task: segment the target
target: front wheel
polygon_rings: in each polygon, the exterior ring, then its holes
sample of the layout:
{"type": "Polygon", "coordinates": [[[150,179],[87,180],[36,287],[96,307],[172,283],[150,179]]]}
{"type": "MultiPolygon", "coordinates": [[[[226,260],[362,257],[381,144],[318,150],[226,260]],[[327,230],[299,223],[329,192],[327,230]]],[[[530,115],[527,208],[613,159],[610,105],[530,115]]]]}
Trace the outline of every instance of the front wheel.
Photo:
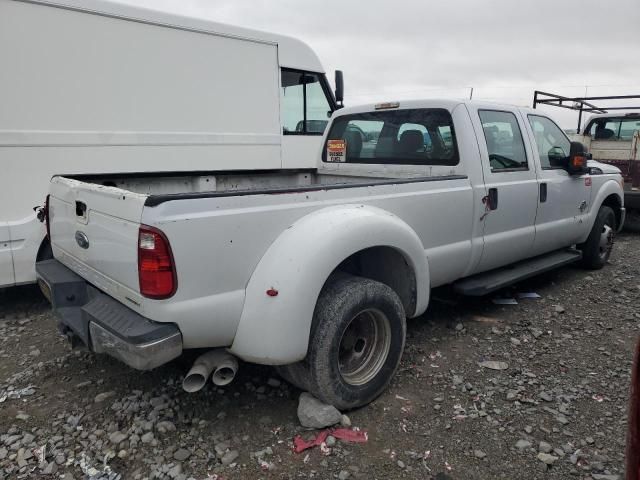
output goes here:
{"type": "Polygon", "coordinates": [[[585,243],[581,244],[578,248],[583,252],[582,263],[585,268],[596,270],[602,268],[607,262],[611,254],[614,242],[616,227],[616,219],[614,211],[609,206],[602,206],[599,211],[591,231],[585,243]]]}
{"type": "Polygon", "coordinates": [[[369,279],[347,275],[340,275],[331,278],[322,290],[316,305],[311,331],[308,353],[304,363],[309,373],[306,385],[311,393],[323,401],[340,409],[351,409],[367,404],[380,395],[389,384],[397,369],[404,349],[406,333],[406,320],[403,306],[397,294],[387,285],[369,279]]]}

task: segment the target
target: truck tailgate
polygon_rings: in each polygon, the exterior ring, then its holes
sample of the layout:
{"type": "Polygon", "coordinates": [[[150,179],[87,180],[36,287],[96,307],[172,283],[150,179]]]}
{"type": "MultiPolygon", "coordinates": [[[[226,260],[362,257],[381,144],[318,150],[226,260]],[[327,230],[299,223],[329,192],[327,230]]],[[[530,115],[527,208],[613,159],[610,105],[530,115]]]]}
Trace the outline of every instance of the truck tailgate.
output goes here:
{"type": "Polygon", "coordinates": [[[54,177],[51,183],[49,203],[49,214],[51,241],[55,257],[95,286],[123,302],[134,307],[140,303],[137,263],[138,232],[146,195],[123,190],[118,188],[83,182],[63,177],[54,177]]]}

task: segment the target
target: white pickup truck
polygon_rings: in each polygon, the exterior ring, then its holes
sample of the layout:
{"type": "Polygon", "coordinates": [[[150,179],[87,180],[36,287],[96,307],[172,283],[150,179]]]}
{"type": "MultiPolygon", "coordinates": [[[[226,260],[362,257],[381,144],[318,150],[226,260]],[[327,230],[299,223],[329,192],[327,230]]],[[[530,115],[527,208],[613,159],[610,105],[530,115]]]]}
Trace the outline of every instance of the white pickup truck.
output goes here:
{"type": "Polygon", "coordinates": [[[432,288],[451,283],[461,294],[482,295],[551,268],[578,261],[590,269],[602,268],[611,253],[615,233],[625,218],[620,174],[590,174],[582,144],[572,143],[551,119],[533,110],[510,106],[441,100],[378,104],[338,110],[326,130],[316,169],[295,171],[213,172],[174,174],[136,174],[53,177],[47,202],[47,224],[55,259],[37,263],[39,282],[57,314],[62,332],[98,353],[107,353],[138,369],[152,369],[180,355],[184,349],[217,349],[197,362],[198,373],[188,376],[184,387],[196,391],[214,370],[214,383],[227,382],[238,367],[229,358],[276,366],[284,378],[339,408],[353,408],[367,403],[383,391],[399,365],[405,341],[405,319],[425,313],[432,288]]]}

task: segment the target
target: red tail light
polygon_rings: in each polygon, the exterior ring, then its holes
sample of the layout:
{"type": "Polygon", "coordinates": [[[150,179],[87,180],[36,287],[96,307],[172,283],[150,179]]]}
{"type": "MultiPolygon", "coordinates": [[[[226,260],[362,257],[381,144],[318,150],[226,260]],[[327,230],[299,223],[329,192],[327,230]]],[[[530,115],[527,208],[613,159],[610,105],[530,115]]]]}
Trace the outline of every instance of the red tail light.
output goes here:
{"type": "Polygon", "coordinates": [[[146,297],[154,299],[165,299],[173,296],[177,288],[177,279],[175,266],[169,242],[163,232],[153,227],[142,225],[139,230],[138,249],[138,266],[140,293],[146,297]]]}

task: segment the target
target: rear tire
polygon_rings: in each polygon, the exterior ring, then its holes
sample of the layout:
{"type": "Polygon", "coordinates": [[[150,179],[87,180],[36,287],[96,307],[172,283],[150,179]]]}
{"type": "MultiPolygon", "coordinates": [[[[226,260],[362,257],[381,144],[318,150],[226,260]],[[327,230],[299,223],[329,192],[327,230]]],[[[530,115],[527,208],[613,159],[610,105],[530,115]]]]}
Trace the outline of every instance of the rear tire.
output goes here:
{"type": "Polygon", "coordinates": [[[583,267],[594,270],[601,269],[607,262],[610,256],[614,243],[616,227],[616,219],[614,211],[609,206],[602,206],[599,211],[591,231],[585,243],[578,246],[583,255],[582,260],[583,267]]]}
{"type": "Polygon", "coordinates": [[[302,361],[293,364],[276,366],[275,369],[279,376],[289,383],[301,390],[305,391],[309,390],[308,380],[309,374],[309,367],[302,361]]]}
{"type": "Polygon", "coordinates": [[[369,279],[347,275],[331,277],[320,294],[314,313],[307,356],[303,364],[308,373],[307,387],[312,394],[323,401],[340,409],[352,409],[369,403],[381,394],[389,384],[397,369],[404,349],[406,333],[406,319],[403,306],[397,294],[387,285],[369,279]]]}

